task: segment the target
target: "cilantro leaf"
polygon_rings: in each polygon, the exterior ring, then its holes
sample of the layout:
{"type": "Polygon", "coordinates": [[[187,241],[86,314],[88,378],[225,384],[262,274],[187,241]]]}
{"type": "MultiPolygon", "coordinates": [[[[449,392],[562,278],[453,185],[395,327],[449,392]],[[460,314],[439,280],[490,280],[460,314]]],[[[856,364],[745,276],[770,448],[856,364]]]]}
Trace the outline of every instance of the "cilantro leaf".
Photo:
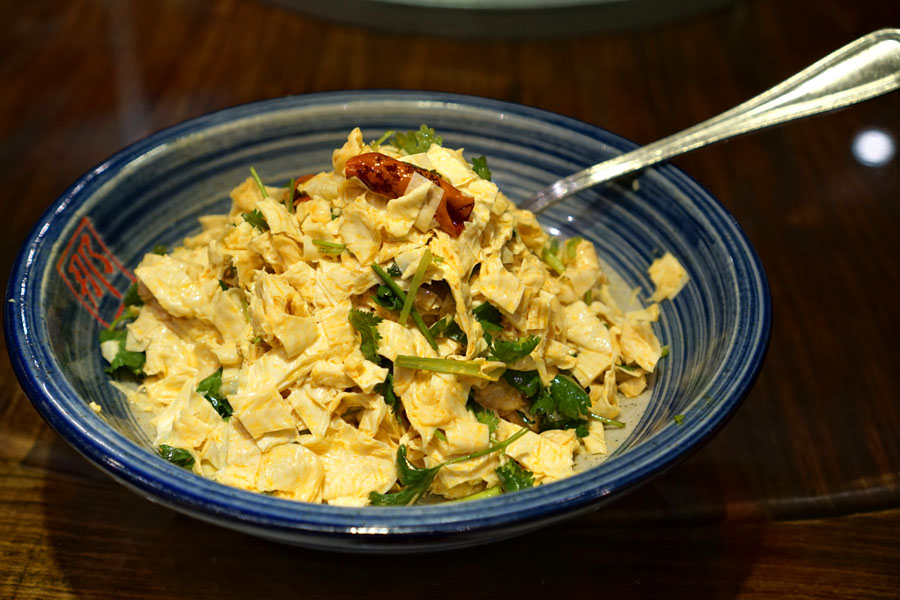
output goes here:
{"type": "Polygon", "coordinates": [[[514,340],[506,341],[496,339],[492,340],[489,359],[503,361],[501,362],[512,363],[530,354],[539,344],[541,340],[540,336],[531,335],[514,340]]]}
{"type": "Polygon", "coordinates": [[[541,390],[541,380],[538,371],[519,371],[511,369],[507,369],[502,376],[510,385],[521,392],[525,398],[530,399],[537,395],[541,390]]]}
{"type": "Polygon", "coordinates": [[[473,412],[478,422],[488,425],[491,436],[496,430],[499,425],[499,417],[494,411],[483,406],[473,399],[471,393],[465,407],[470,411],[473,412]]]}
{"type": "Polygon", "coordinates": [[[397,452],[396,463],[399,483],[405,487],[400,492],[382,494],[374,491],[369,493],[369,500],[373,506],[396,506],[412,504],[427,492],[438,471],[444,466],[461,462],[503,450],[528,432],[528,428],[523,427],[518,432],[489,448],[447,460],[431,468],[417,468],[408,461],[406,446],[400,445],[397,452]]]}
{"type": "Polygon", "coordinates": [[[199,382],[196,391],[204,397],[224,420],[228,420],[233,413],[233,409],[226,397],[221,393],[222,377],[223,369],[220,367],[217,371],[199,382]]]}
{"type": "Polygon", "coordinates": [[[578,419],[583,415],[587,415],[590,410],[591,402],[589,395],[571,376],[560,373],[550,382],[549,391],[556,405],[557,411],[563,416],[569,419],[578,419]]]}
{"type": "Polygon", "coordinates": [[[446,337],[458,342],[463,346],[467,346],[467,336],[461,329],[451,315],[446,316],[432,324],[429,330],[433,337],[446,337]]]}
{"type": "Polygon", "coordinates": [[[195,462],[194,458],[189,451],[163,444],[159,446],[158,452],[161,457],[170,462],[185,469],[191,469],[195,462]]]}
{"type": "Polygon", "coordinates": [[[127,290],[123,297],[123,305],[126,307],[134,306],[137,307],[143,306],[144,303],[140,297],[138,293],[137,284],[133,283],[127,290]]]}
{"type": "Polygon", "coordinates": [[[408,154],[415,154],[427,151],[430,147],[432,143],[441,145],[443,141],[442,137],[436,135],[434,130],[423,123],[417,131],[397,132],[390,143],[394,146],[404,151],[408,154]]]}
{"type": "Polygon", "coordinates": [[[393,375],[391,371],[389,371],[384,381],[374,386],[374,390],[382,395],[385,402],[391,409],[392,413],[396,414],[399,410],[401,406],[393,388],[393,375]]]}
{"type": "Polygon", "coordinates": [[[111,341],[119,343],[116,355],[110,363],[105,369],[105,373],[112,374],[121,368],[137,376],[142,375],[146,357],[144,352],[136,352],[126,350],[127,331],[123,329],[114,329],[117,325],[118,321],[116,321],[107,329],[102,330],[99,335],[100,344],[111,341]]]}
{"type": "Polygon", "coordinates": [[[372,150],[377,151],[381,144],[385,142],[396,133],[394,130],[386,130],[380,137],[369,144],[372,150]]]}
{"type": "Polygon", "coordinates": [[[484,336],[490,346],[492,342],[492,338],[491,334],[503,331],[502,322],[502,315],[499,310],[488,302],[484,302],[473,309],[473,314],[481,325],[484,332],[484,336]]]}
{"type": "Polygon", "coordinates": [[[505,464],[495,469],[504,492],[511,492],[531,488],[535,485],[532,472],[522,467],[515,461],[511,460],[505,464]]]}
{"type": "Polygon", "coordinates": [[[153,247],[151,253],[159,255],[166,255],[169,251],[167,246],[162,244],[158,244],[153,247]]]}
{"type": "Polygon", "coordinates": [[[269,227],[265,218],[259,209],[254,209],[250,212],[241,214],[242,218],[247,222],[262,232],[269,230],[269,227]]]}
{"type": "Polygon", "coordinates": [[[484,156],[472,158],[472,165],[473,171],[483,179],[490,181],[492,174],[488,167],[486,157],[484,156]]]}
{"type": "Polygon", "coordinates": [[[542,387],[537,371],[519,371],[507,370],[502,377],[532,401],[529,412],[538,419],[540,432],[551,429],[575,429],[577,437],[585,437],[589,434],[587,417],[593,418],[591,411],[591,402],[588,394],[571,376],[561,373],[553,379],[548,387],[542,387]]]}
{"type": "Polygon", "coordinates": [[[391,290],[388,286],[382,284],[377,287],[375,295],[373,299],[377,304],[389,310],[398,311],[402,309],[403,303],[391,290]]]}
{"type": "Polygon", "coordinates": [[[396,457],[396,463],[399,483],[406,487],[401,492],[383,494],[371,491],[369,498],[372,505],[377,506],[400,506],[412,504],[426,492],[443,464],[428,468],[419,468],[412,465],[407,458],[407,447],[401,444],[398,449],[396,457]]]}
{"type": "Polygon", "coordinates": [[[387,269],[387,273],[393,277],[401,277],[402,273],[399,267],[396,263],[392,263],[390,267],[387,269]]]}
{"type": "Polygon", "coordinates": [[[372,313],[356,309],[351,309],[348,316],[349,323],[360,333],[362,339],[360,349],[365,358],[376,364],[380,363],[379,357],[377,353],[377,341],[381,337],[377,330],[377,326],[383,319],[372,313]]]}

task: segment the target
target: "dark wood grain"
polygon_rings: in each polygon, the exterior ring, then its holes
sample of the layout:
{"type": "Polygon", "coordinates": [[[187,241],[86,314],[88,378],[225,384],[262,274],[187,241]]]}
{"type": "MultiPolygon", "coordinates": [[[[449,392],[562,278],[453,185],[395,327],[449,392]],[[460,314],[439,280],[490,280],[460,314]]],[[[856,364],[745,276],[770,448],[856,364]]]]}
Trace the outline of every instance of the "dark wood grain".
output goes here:
{"type": "MultiPolygon", "coordinates": [[[[4,349],[0,374],[0,596],[22,598],[237,597],[302,593],[311,597],[365,597],[380,583],[399,596],[445,595],[449,589],[477,597],[511,594],[585,597],[598,589],[632,597],[776,596],[896,597],[900,559],[900,371],[898,297],[900,290],[900,171],[898,158],[878,168],[855,161],[850,147],[861,130],[878,129],[900,138],[900,93],[845,110],[721,144],[674,161],[714,193],[737,219],[757,249],[769,276],[776,319],[765,369],[740,411],[707,446],[665,475],[608,508],[518,540],[446,555],[403,559],[403,579],[391,574],[392,560],[345,557],[284,548],[190,520],[138,498],[107,479],[65,446],[34,412],[15,380],[4,349]]],[[[529,40],[467,40],[369,31],[313,19],[268,2],[179,0],[153,2],[88,0],[23,2],[0,1],[0,185],[6,230],[0,241],[0,272],[7,276],[19,245],[41,212],[80,174],[123,146],[151,132],[205,112],[259,99],[326,90],[389,88],[453,91],[519,102],[576,117],[645,144],[727,109],[868,31],[900,24],[900,4],[881,0],[737,1],[729,9],[651,29],[529,40]]]]}

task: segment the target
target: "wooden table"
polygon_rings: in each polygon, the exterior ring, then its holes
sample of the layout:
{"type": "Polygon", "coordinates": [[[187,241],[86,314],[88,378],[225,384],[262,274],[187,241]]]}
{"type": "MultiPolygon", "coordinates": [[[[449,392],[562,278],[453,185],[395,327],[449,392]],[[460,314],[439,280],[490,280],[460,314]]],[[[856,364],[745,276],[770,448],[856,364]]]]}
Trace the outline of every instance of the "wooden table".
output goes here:
{"type": "MultiPolygon", "coordinates": [[[[5,357],[0,361],[0,596],[7,598],[109,598],[368,597],[377,593],[397,597],[600,597],[896,597],[900,592],[900,322],[897,309],[900,275],[900,165],[897,156],[880,166],[868,166],[854,156],[854,142],[866,131],[900,137],[900,93],[841,112],[754,135],[675,160],[723,201],[758,249],[770,279],[775,315],[771,347],[759,381],[737,415],[706,448],[613,506],[512,541],[439,555],[390,558],[347,556],[283,547],[189,519],[152,504],[107,479],[56,437],[31,408],[5,357]]],[[[361,88],[405,88],[459,92],[515,101],[576,117],[645,143],[709,117],[768,87],[850,40],[878,28],[900,25],[900,3],[883,0],[742,0],[721,11],[650,29],[545,39],[467,40],[371,31],[317,20],[264,1],[221,0],[4,2],[0,2],[0,143],[3,235],[0,267],[6,275],[19,245],[40,213],[77,176],[116,150],[152,131],[211,110],[286,94],[361,88]]]]}

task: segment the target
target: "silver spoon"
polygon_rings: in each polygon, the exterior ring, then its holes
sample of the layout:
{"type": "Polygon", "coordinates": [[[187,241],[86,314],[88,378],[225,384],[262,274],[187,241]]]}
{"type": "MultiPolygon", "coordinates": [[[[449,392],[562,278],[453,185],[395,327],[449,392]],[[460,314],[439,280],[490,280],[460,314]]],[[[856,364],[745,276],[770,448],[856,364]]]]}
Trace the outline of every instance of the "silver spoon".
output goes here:
{"type": "Polygon", "coordinates": [[[715,142],[796,119],[840,108],[884,94],[900,87],[900,29],[882,29],[867,35],[841,48],[771,89],[728,111],[685,130],[558,180],[521,204],[521,208],[538,212],[579,191],[715,142]]]}

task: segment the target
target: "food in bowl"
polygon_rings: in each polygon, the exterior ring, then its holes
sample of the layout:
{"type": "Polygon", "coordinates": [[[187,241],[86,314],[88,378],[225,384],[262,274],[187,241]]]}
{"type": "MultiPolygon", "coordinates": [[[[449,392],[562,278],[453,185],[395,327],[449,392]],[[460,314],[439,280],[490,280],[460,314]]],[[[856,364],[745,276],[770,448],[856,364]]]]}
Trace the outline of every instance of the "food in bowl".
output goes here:
{"type": "Polygon", "coordinates": [[[606,455],[605,427],[620,427],[618,397],[640,395],[665,351],[650,325],[660,316],[657,301],[675,296],[688,279],[684,269],[670,253],[654,262],[649,272],[657,288],[647,308],[623,311],[614,299],[592,243],[577,237],[560,242],[543,231],[532,213],[517,209],[491,181],[485,157],[468,162],[460,150],[446,149],[435,132],[424,126],[417,131],[388,135],[368,145],[357,128],[333,155],[333,171],[304,176],[284,187],[266,187],[255,172],[231,192],[231,212],[200,218],[202,231],[171,251],[160,248],[144,257],[134,272],[139,284],[126,298],[124,315],[101,335],[101,349],[111,372],[128,371],[142,379],[136,385],[116,382],[134,406],[147,412],[162,457],[223,484],[291,499],[348,506],[410,504],[425,498],[459,499],[491,496],[572,476],[576,455],[606,455]]]}

